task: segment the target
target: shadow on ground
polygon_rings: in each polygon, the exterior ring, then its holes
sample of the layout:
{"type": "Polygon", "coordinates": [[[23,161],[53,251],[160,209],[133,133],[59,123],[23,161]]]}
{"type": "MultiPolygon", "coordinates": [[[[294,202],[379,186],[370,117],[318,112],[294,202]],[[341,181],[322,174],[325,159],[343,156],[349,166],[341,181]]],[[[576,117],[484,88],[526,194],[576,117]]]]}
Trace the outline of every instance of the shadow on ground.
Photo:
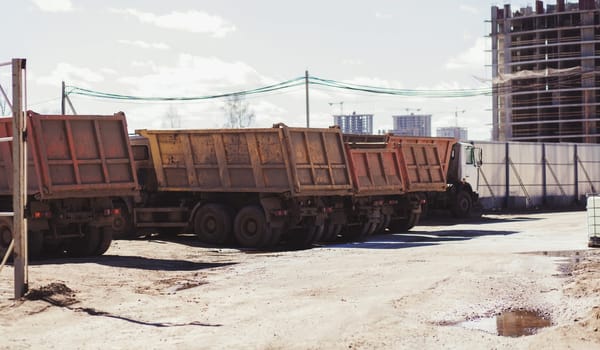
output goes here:
{"type": "Polygon", "coordinates": [[[75,264],[94,263],[100,265],[144,270],[161,271],[194,271],[215,268],[237,264],[236,262],[211,263],[197,262],[185,260],[163,259],[152,258],[133,256],[103,255],[98,257],[76,258],[58,258],[33,261],[29,265],[68,264],[75,264]]]}
{"type": "Polygon", "coordinates": [[[442,244],[446,242],[452,242],[469,240],[481,236],[501,236],[514,234],[520,231],[484,230],[447,230],[431,232],[427,231],[420,231],[416,230],[408,233],[387,234],[374,236],[363,242],[353,242],[324,246],[327,248],[352,248],[375,249],[396,249],[422,247],[442,244]]]}

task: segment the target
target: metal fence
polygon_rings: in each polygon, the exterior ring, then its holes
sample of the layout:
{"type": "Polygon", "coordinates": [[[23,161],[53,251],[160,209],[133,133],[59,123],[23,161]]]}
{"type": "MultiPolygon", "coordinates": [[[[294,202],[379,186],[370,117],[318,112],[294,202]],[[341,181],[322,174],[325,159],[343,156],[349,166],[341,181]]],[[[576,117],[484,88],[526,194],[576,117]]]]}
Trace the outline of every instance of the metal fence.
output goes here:
{"type": "Polygon", "coordinates": [[[483,158],[483,164],[480,169],[477,185],[482,203],[485,209],[562,208],[581,206],[585,205],[586,194],[596,193],[600,186],[600,144],[546,143],[475,141],[474,146],[482,148],[483,158]]]}

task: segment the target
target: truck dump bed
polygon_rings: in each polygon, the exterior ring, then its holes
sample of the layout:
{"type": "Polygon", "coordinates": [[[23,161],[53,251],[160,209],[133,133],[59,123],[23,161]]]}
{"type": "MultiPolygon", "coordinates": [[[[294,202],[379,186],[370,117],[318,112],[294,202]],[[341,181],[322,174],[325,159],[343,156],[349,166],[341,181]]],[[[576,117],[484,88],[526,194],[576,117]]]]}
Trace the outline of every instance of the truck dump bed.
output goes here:
{"type": "MultiPolygon", "coordinates": [[[[127,131],[125,115],[121,112],[110,116],[72,115],[40,115],[29,111],[27,116],[28,134],[27,144],[29,157],[28,168],[28,193],[39,195],[41,199],[94,197],[99,196],[127,196],[135,194],[137,190],[137,180],[127,131]]],[[[0,194],[7,195],[12,194],[12,143],[0,143],[0,194]]],[[[12,118],[1,118],[0,123],[0,136],[12,136],[12,118]]]]}
{"type": "Polygon", "coordinates": [[[255,129],[183,130],[137,130],[136,133],[148,139],[159,191],[240,192],[289,193],[293,196],[307,195],[348,194],[352,188],[350,176],[340,130],[338,129],[290,128],[283,125],[278,125],[271,128],[255,129]]]}
{"type": "MultiPolygon", "coordinates": [[[[0,196],[12,196],[13,192],[13,163],[12,142],[0,142],[0,196]]],[[[38,181],[30,148],[28,148],[28,158],[27,181],[28,193],[31,194],[38,192],[39,187],[38,181]]],[[[0,119],[0,137],[13,137],[12,121],[12,117],[4,117],[0,119]]]]}
{"type": "Polygon", "coordinates": [[[450,138],[412,137],[385,135],[343,135],[351,162],[356,193],[364,195],[374,193],[397,192],[446,191],[446,174],[450,158],[451,147],[455,140],[450,138]]]}

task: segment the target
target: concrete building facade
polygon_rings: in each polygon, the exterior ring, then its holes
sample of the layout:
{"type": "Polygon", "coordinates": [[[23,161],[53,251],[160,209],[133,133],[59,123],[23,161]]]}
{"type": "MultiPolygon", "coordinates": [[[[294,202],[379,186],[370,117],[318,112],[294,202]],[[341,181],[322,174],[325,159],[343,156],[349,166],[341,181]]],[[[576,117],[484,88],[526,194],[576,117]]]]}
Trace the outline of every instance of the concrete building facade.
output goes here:
{"type": "Polygon", "coordinates": [[[431,114],[416,114],[412,113],[408,115],[396,115],[392,116],[394,129],[389,131],[395,135],[412,136],[431,136],[431,114]]]}
{"type": "Polygon", "coordinates": [[[491,9],[491,40],[493,87],[493,123],[492,140],[506,140],[540,142],[575,142],[600,143],[599,115],[600,91],[600,1],[580,0],[574,3],[567,3],[563,0],[557,0],[555,4],[545,4],[541,1],[535,1],[535,8],[527,7],[514,11],[509,4],[501,8],[494,5],[491,9]]]}
{"type": "Polygon", "coordinates": [[[468,140],[468,130],[467,128],[457,127],[441,127],[436,129],[436,136],[439,137],[451,137],[464,141],[468,140]]]}
{"type": "Polygon", "coordinates": [[[338,125],[343,133],[356,134],[373,134],[373,114],[357,114],[354,112],[349,115],[334,115],[334,125],[338,125]]]}

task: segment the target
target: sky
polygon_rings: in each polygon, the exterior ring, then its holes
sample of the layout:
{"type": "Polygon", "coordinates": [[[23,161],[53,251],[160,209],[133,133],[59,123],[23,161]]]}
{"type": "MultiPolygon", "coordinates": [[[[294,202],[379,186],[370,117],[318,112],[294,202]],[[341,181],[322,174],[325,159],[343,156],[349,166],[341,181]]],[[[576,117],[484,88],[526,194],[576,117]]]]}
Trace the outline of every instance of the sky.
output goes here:
{"type": "MultiPolygon", "coordinates": [[[[491,6],[507,3],[476,0],[441,1],[372,0],[368,1],[284,1],[278,0],[233,1],[175,0],[119,0],[0,0],[4,13],[0,63],[16,58],[27,58],[27,108],[42,114],[60,114],[62,80],[70,86],[117,94],[150,97],[183,97],[221,94],[257,88],[304,76],[306,70],[312,76],[349,83],[391,88],[432,90],[481,88],[491,86],[489,23],[491,6]]],[[[412,113],[432,115],[432,137],[438,127],[459,126],[468,128],[470,140],[488,140],[491,132],[491,96],[460,98],[431,98],[377,95],[309,85],[310,127],[327,127],[333,124],[332,115],[343,113],[374,114],[374,130],[392,129],[392,115],[412,113]]],[[[222,128],[225,124],[224,99],[178,102],[131,102],[101,99],[71,94],[70,98],[77,114],[111,114],[122,110],[127,116],[129,130],[168,127],[168,114],[177,114],[181,128],[222,128]]],[[[245,97],[245,101],[256,116],[252,127],[269,127],[282,121],[289,126],[306,127],[305,86],[245,97]]],[[[10,67],[0,67],[0,85],[10,92],[11,76],[10,67]]],[[[513,9],[529,4],[512,2],[513,9]]]]}

